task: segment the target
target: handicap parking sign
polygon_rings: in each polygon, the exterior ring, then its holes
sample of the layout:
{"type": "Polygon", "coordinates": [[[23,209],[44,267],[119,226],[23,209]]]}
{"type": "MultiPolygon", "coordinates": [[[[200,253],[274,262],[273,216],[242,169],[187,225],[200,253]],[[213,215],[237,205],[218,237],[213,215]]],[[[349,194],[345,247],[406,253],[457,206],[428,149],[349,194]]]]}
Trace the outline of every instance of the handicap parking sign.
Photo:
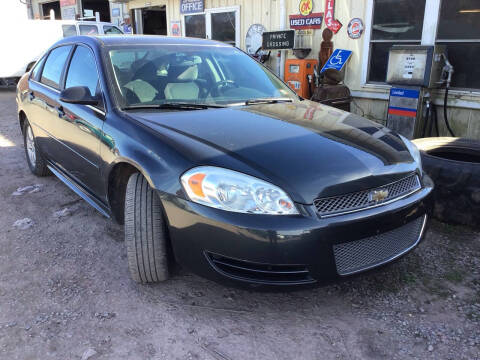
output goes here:
{"type": "Polygon", "coordinates": [[[332,54],[326,63],[323,67],[320,72],[323,73],[325,70],[330,69],[335,69],[339,71],[341,71],[346,63],[350,57],[352,53],[352,51],[343,49],[336,49],[332,54]]]}

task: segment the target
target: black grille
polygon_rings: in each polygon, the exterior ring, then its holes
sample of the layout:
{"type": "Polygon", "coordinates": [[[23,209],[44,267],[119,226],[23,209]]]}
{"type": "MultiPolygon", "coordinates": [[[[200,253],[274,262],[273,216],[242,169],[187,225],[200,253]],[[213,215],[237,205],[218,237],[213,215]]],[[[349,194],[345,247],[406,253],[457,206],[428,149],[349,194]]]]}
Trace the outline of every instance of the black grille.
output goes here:
{"type": "Polygon", "coordinates": [[[359,240],[335,245],[333,247],[337,270],[340,275],[347,275],[374,267],[380,265],[396,258],[403,254],[415,245],[419,241],[426,217],[427,216],[423,216],[398,228],[385,233],[359,240]]]}
{"type": "Polygon", "coordinates": [[[400,180],[381,187],[348,194],[325,198],[320,198],[313,201],[319,215],[323,217],[338,215],[344,213],[361,210],[373,206],[380,205],[410,194],[419,190],[421,186],[418,176],[414,174],[400,180]],[[380,201],[372,200],[369,195],[375,190],[379,191],[384,190],[388,190],[388,195],[380,201]]]}
{"type": "Polygon", "coordinates": [[[205,253],[210,263],[215,270],[225,276],[239,280],[249,282],[267,284],[275,284],[279,285],[286,284],[302,284],[316,282],[310,276],[306,266],[302,265],[276,265],[250,262],[241,260],[234,259],[211,253],[205,253]]]}

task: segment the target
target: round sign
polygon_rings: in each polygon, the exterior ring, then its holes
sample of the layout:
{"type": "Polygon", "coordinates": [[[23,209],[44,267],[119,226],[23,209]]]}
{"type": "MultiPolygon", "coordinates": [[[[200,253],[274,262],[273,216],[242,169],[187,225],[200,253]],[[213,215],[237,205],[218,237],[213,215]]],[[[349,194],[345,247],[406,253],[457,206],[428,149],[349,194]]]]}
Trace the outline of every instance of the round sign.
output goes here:
{"type": "Polygon", "coordinates": [[[364,26],[363,21],[359,18],[353,18],[349,23],[347,29],[348,34],[350,38],[355,39],[359,39],[362,35],[364,30],[364,26]]]}
{"type": "MultiPolygon", "coordinates": [[[[247,32],[246,37],[245,46],[246,44],[246,50],[249,55],[255,55],[258,50],[262,47],[262,40],[263,42],[262,33],[267,30],[263,25],[259,24],[254,24],[250,26],[247,32]]],[[[259,55],[265,54],[263,51],[259,51],[259,55]]]]}
{"type": "Polygon", "coordinates": [[[301,15],[306,16],[307,16],[311,14],[313,10],[313,0],[301,0],[299,4],[299,11],[301,15]]]}

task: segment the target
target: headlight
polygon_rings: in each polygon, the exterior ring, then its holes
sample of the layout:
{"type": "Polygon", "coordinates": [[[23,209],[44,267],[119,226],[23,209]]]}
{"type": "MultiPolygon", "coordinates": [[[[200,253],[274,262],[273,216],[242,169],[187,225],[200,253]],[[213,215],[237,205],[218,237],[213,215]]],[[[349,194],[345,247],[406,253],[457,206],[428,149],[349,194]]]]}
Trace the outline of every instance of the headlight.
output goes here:
{"type": "Polygon", "coordinates": [[[181,176],[181,180],[183,187],[191,201],[204,205],[228,211],[244,213],[279,215],[288,215],[299,214],[293,202],[285,192],[276,186],[251,176],[234,171],[216,167],[204,166],[191,169],[181,176]]]}
{"type": "Polygon", "coordinates": [[[421,174],[423,173],[421,156],[419,149],[412,142],[401,135],[399,135],[405,144],[409,152],[417,164],[421,174]]]}

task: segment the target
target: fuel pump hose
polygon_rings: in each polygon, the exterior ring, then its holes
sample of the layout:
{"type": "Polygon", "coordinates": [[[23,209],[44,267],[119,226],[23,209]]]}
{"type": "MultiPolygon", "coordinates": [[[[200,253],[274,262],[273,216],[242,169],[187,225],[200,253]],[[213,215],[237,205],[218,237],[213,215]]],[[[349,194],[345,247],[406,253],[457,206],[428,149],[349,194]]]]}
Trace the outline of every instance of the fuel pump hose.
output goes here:
{"type": "Polygon", "coordinates": [[[443,107],[445,124],[449,132],[452,137],[456,137],[455,136],[450,126],[447,115],[447,108],[448,94],[449,90],[448,85],[445,90],[444,105],[443,107]]]}

